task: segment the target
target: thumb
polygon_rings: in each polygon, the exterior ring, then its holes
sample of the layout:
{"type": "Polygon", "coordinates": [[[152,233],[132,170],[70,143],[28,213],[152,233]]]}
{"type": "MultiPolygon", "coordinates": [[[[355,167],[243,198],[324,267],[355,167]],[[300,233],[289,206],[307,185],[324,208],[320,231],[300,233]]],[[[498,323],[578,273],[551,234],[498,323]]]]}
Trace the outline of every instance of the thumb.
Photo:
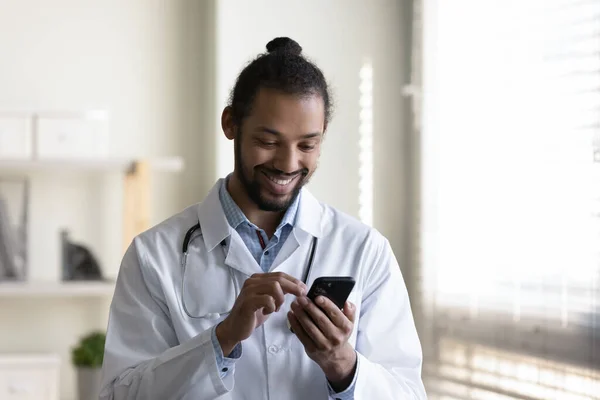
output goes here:
{"type": "Polygon", "coordinates": [[[355,322],[356,306],[352,303],[347,301],[345,304],[343,311],[344,314],[351,322],[355,322]]]}

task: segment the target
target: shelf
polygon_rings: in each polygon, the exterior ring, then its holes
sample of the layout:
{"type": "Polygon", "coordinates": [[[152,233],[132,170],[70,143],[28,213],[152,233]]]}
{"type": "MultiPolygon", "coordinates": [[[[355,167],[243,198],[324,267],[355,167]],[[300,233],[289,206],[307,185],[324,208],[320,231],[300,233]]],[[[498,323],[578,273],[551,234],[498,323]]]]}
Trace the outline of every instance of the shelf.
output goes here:
{"type": "Polygon", "coordinates": [[[0,298],[31,297],[112,297],[115,286],[113,282],[97,282],[89,281],[67,282],[4,282],[0,281],[0,298]]]}
{"type": "Polygon", "coordinates": [[[18,173],[45,172],[89,172],[93,171],[116,172],[126,172],[131,171],[137,161],[147,161],[151,169],[156,171],[173,172],[179,172],[183,170],[184,164],[182,158],[178,157],[165,157],[145,160],[139,160],[127,158],[105,158],[68,159],[28,160],[12,160],[0,159],[0,172],[14,172],[18,173]]]}

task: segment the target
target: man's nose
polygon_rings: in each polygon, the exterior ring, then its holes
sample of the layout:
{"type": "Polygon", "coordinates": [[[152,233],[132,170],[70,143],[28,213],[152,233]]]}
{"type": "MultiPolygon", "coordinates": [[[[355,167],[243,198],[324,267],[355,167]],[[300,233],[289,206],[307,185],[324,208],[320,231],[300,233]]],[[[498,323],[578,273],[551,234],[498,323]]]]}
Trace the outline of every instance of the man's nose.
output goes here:
{"type": "Polygon", "coordinates": [[[280,147],[277,152],[274,162],[274,168],[279,170],[285,173],[294,173],[300,169],[299,162],[299,157],[296,150],[294,148],[286,147],[280,147]]]}

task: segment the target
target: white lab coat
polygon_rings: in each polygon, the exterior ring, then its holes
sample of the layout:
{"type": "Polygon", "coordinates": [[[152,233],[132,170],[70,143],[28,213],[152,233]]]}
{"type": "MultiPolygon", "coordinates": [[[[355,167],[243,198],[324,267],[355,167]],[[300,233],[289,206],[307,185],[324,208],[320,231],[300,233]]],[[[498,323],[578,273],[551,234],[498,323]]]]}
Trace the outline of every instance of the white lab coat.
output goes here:
{"type": "MultiPolygon", "coordinates": [[[[190,207],[136,237],[123,258],[110,311],[103,369],[101,399],[127,400],[208,399],[255,400],[307,400],[330,399],[325,376],[319,367],[306,355],[301,343],[288,328],[286,315],[294,298],[286,294],[286,304],[242,343],[242,355],[231,372],[222,380],[217,369],[216,356],[210,335],[212,327],[227,316],[245,279],[262,271],[236,231],[229,226],[219,201],[218,190],[221,179],[202,203],[190,207]],[[202,233],[193,235],[185,272],[182,267],[182,243],[187,230],[199,221],[202,233]],[[220,244],[225,238],[229,244],[227,249],[220,244]]],[[[281,271],[301,279],[306,268],[312,236],[318,237],[318,244],[307,285],[319,276],[336,275],[352,275],[357,283],[348,301],[355,303],[357,319],[350,340],[357,352],[359,361],[354,399],[371,400],[427,398],[421,378],[422,354],[401,272],[388,242],[381,234],[350,217],[316,200],[307,190],[302,189],[296,225],[273,263],[272,271],[281,271]]]]}

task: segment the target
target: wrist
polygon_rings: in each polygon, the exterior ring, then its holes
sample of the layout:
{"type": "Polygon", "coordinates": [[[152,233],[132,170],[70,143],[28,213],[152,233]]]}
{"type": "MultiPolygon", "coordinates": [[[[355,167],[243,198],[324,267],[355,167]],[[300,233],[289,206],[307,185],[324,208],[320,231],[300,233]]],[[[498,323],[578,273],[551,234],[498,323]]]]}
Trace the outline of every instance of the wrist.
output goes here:
{"type": "Polygon", "coordinates": [[[342,355],[334,361],[329,363],[323,370],[331,386],[336,392],[340,392],[344,390],[349,386],[353,379],[356,371],[357,361],[357,355],[354,349],[348,344],[344,348],[342,355]]]}
{"type": "Polygon", "coordinates": [[[235,339],[232,339],[227,328],[226,321],[222,321],[222,322],[218,324],[215,330],[215,334],[220,345],[224,356],[227,357],[230,355],[238,343],[235,339]]]}

